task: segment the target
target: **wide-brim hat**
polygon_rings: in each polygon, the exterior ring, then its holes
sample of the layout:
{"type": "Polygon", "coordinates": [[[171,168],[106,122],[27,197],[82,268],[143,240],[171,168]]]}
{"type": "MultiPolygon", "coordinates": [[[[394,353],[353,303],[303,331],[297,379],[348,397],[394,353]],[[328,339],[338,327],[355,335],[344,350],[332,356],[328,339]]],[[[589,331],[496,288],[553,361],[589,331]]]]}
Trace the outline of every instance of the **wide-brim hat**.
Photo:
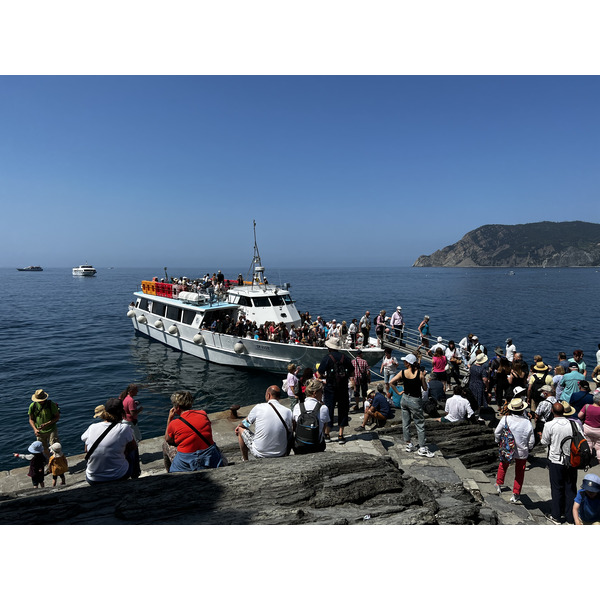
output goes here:
{"type": "Polygon", "coordinates": [[[94,418],[100,418],[104,412],[105,407],[103,406],[105,405],[99,405],[95,407],[94,412],[94,418]]]}
{"type": "Polygon", "coordinates": [[[600,477],[595,474],[588,474],[584,476],[582,483],[582,487],[585,491],[596,492],[600,492],[600,477]]]}
{"type": "Polygon", "coordinates": [[[34,454],[38,454],[43,453],[44,447],[43,449],[43,445],[41,441],[35,441],[29,446],[28,451],[29,453],[34,454]]]}
{"type": "Polygon", "coordinates": [[[593,381],[598,384],[600,384],[600,374],[599,374],[594,377],[592,377],[592,381],[593,381]]]}
{"type": "Polygon", "coordinates": [[[542,372],[549,371],[550,367],[541,361],[538,361],[532,369],[534,371],[538,372],[542,372]]]}
{"type": "Polygon", "coordinates": [[[55,456],[57,457],[61,457],[63,456],[62,447],[60,443],[56,442],[51,445],[50,448],[55,456]]]}
{"type": "Polygon", "coordinates": [[[31,397],[32,401],[37,402],[43,402],[49,398],[48,394],[42,389],[38,389],[31,397]]]}
{"type": "Polygon", "coordinates": [[[327,340],[326,339],[325,346],[333,350],[337,350],[341,349],[341,346],[339,338],[334,337],[327,340]]]}
{"type": "Polygon", "coordinates": [[[566,416],[564,417],[575,415],[576,411],[572,405],[565,401],[561,401],[562,406],[563,404],[564,411],[563,416],[566,416]]]}
{"type": "Polygon", "coordinates": [[[553,388],[549,385],[545,384],[539,388],[541,392],[547,392],[551,393],[553,390],[553,388]]]}
{"type": "Polygon", "coordinates": [[[507,407],[509,411],[514,412],[521,412],[525,410],[529,405],[525,402],[524,402],[522,398],[516,397],[510,401],[507,407]]]}
{"type": "Polygon", "coordinates": [[[376,393],[376,391],[372,389],[370,390],[369,390],[367,394],[367,398],[371,397],[372,394],[374,396],[376,393]]]}
{"type": "Polygon", "coordinates": [[[495,348],[495,354],[501,356],[505,355],[504,354],[504,350],[500,347],[499,346],[495,348]]]}
{"type": "Polygon", "coordinates": [[[478,355],[475,361],[475,363],[479,365],[483,364],[488,361],[488,356],[482,353],[478,355]]]}

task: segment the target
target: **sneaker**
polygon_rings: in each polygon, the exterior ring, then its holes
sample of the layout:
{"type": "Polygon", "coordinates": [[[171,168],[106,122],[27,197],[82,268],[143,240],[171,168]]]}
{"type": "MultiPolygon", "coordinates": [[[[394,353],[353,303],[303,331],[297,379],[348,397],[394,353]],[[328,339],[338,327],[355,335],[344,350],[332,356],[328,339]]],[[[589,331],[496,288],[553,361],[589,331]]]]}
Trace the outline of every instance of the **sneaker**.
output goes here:
{"type": "Polygon", "coordinates": [[[341,445],[345,444],[346,442],[344,437],[343,436],[339,436],[338,439],[338,443],[341,445]]]}
{"type": "Polygon", "coordinates": [[[435,454],[429,450],[426,446],[419,448],[418,452],[416,453],[420,456],[423,456],[429,458],[431,458],[435,456],[435,454]]]}
{"type": "Polygon", "coordinates": [[[324,438],[326,442],[331,442],[331,439],[330,434],[324,434],[324,438]]]}
{"type": "Polygon", "coordinates": [[[495,490],[498,495],[502,494],[501,493],[501,486],[497,484],[495,484],[494,487],[495,490]]]}
{"type": "Polygon", "coordinates": [[[510,499],[510,503],[515,504],[521,504],[520,497],[519,495],[515,494],[513,494],[510,499]]]}
{"type": "Polygon", "coordinates": [[[562,524],[560,520],[555,519],[551,514],[546,514],[548,515],[545,515],[547,520],[556,525],[560,525],[562,524]]]}
{"type": "Polygon", "coordinates": [[[365,427],[361,425],[361,426],[355,428],[354,431],[356,432],[360,432],[365,431],[365,427]]]}
{"type": "Polygon", "coordinates": [[[407,452],[413,452],[417,449],[416,448],[412,443],[413,442],[408,442],[405,448],[406,453],[407,452]]]}

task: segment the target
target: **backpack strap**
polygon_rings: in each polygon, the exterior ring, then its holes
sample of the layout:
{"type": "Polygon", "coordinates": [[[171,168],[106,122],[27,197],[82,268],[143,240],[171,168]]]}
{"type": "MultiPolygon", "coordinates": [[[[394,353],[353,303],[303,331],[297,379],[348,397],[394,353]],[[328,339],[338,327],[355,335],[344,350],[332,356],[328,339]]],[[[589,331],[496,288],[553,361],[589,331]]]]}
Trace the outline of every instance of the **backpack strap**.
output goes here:
{"type": "Polygon", "coordinates": [[[104,432],[98,437],[92,446],[85,455],[85,459],[87,462],[92,454],[96,449],[101,442],[107,435],[118,423],[111,423],[108,428],[106,428],[104,432]]]}

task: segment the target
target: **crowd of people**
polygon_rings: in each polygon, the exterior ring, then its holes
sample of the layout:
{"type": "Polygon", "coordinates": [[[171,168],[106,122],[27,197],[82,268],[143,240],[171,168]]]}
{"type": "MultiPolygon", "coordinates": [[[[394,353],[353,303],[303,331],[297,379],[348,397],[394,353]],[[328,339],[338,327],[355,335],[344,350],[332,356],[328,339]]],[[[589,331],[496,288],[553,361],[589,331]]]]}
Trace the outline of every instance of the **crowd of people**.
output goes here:
{"type": "MultiPolygon", "coordinates": [[[[267,338],[324,345],[329,352],[315,368],[290,364],[282,386],[272,385],[266,390],[264,403],[258,403],[235,429],[242,460],[276,457],[325,451],[336,422],[338,444],[345,444],[350,412],[362,413],[357,432],[384,426],[397,408],[401,412],[405,450],[430,459],[434,454],[426,440],[425,417],[436,417],[444,425],[460,421],[485,422],[481,415],[495,403],[494,439],[501,445],[510,430],[513,448],[509,459],[501,451],[495,486],[501,495],[508,470],[514,465],[515,473],[510,502],[519,503],[531,450],[538,444],[548,447],[549,482],[552,496],[550,522],[586,523],[600,521],[600,509],[595,495],[600,491],[600,480],[591,474],[584,479],[584,489],[577,491],[577,470],[570,465],[564,443],[578,429],[595,453],[600,453],[600,389],[592,390],[587,375],[597,387],[600,382],[600,344],[595,365],[590,374],[581,349],[574,350],[571,357],[560,351],[553,366],[536,354],[529,366],[510,338],[495,348],[492,359],[476,335],[469,334],[457,343],[438,338],[430,345],[429,316],[425,316],[419,328],[419,347],[398,360],[387,347],[379,369],[380,384],[369,390],[373,373],[362,356],[362,340],[369,337],[372,324],[368,310],[360,320],[326,322],[319,316],[314,322],[308,313],[301,314],[302,324],[290,331],[271,322],[257,328],[267,338]],[[423,364],[425,354],[432,360],[429,374],[423,364]],[[354,359],[342,351],[352,347],[354,359]],[[281,403],[286,393],[290,408],[281,403]]],[[[136,399],[139,389],[132,383],[118,396],[97,407],[94,416],[97,420],[81,436],[86,453],[86,480],[91,484],[139,477],[140,471],[139,444],[142,437],[137,421],[143,409],[136,399]]],[[[173,393],[163,441],[164,464],[167,472],[188,471],[226,466],[227,460],[213,439],[211,422],[205,410],[193,409],[193,396],[188,390],[173,393]]],[[[64,484],[68,466],[58,435],[59,407],[42,388],[33,393],[27,416],[36,439],[25,454],[13,455],[30,461],[29,473],[34,487],[44,487],[44,475],[52,474],[54,486],[64,484]]],[[[390,339],[400,342],[404,335],[404,323],[399,306],[391,320],[381,310],[375,322],[375,333],[381,344],[390,339]]]]}

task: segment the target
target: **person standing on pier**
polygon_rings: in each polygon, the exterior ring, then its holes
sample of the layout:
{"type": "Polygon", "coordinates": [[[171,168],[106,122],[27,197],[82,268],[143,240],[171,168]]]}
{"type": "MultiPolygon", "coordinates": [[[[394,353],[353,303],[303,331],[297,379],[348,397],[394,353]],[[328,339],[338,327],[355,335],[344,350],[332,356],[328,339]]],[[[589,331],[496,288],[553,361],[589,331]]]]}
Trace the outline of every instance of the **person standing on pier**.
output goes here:
{"type": "Polygon", "coordinates": [[[421,347],[429,348],[429,341],[428,337],[430,332],[430,323],[429,325],[430,317],[427,315],[425,315],[423,320],[419,325],[418,329],[420,336],[420,343],[416,351],[418,352],[421,347]]]}
{"type": "Polygon", "coordinates": [[[412,453],[417,449],[411,440],[410,426],[413,421],[417,432],[419,448],[417,454],[429,458],[434,457],[434,453],[430,451],[426,443],[422,396],[422,391],[428,389],[425,380],[425,370],[420,370],[416,355],[411,353],[401,359],[404,363],[405,369],[401,371],[390,380],[391,386],[398,381],[402,381],[404,388],[401,404],[403,436],[406,446],[405,450],[412,453]]]}
{"type": "Polygon", "coordinates": [[[506,357],[509,362],[512,363],[516,350],[516,346],[513,343],[513,342],[512,338],[507,338],[506,341],[506,357]]]}
{"type": "Polygon", "coordinates": [[[46,459],[50,459],[50,445],[60,441],[57,428],[57,423],[60,418],[60,410],[57,404],[49,400],[48,394],[42,389],[38,389],[32,396],[32,403],[29,408],[28,412],[29,418],[29,423],[33,430],[37,440],[42,442],[46,459]]]}
{"type": "Polygon", "coordinates": [[[391,341],[398,342],[402,345],[403,340],[404,326],[404,319],[402,314],[402,310],[401,306],[397,306],[396,311],[392,315],[390,321],[390,326],[392,334],[392,338],[391,341]]]}
{"type": "Polygon", "coordinates": [[[351,361],[354,368],[354,400],[355,404],[354,408],[354,412],[358,412],[360,409],[360,401],[362,398],[363,404],[367,396],[368,385],[370,381],[370,370],[367,361],[362,358],[363,351],[359,348],[356,353],[356,357],[351,361]]]}
{"type": "Polygon", "coordinates": [[[369,338],[371,326],[370,312],[367,310],[363,316],[360,320],[359,324],[360,330],[363,336],[363,346],[368,348],[369,342],[369,338]]]}
{"type": "Polygon", "coordinates": [[[345,444],[345,439],[343,433],[344,427],[349,426],[349,394],[348,381],[350,377],[354,375],[354,366],[348,357],[340,352],[341,346],[339,338],[333,338],[326,341],[325,345],[329,348],[329,353],[321,362],[315,374],[317,378],[325,380],[324,397],[324,402],[329,411],[330,419],[329,427],[333,426],[334,411],[336,404],[338,408],[338,443],[345,444]]]}

